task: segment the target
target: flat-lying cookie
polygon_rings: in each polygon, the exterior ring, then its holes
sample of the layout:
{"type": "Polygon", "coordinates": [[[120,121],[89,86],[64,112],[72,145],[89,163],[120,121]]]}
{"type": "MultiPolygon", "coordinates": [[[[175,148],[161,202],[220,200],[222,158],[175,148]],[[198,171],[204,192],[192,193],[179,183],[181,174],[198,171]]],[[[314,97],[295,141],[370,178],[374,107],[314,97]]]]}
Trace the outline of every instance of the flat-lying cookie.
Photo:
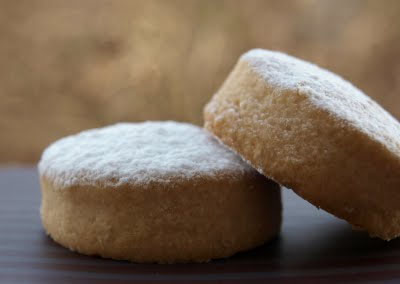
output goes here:
{"type": "Polygon", "coordinates": [[[229,256],[237,252],[259,246],[279,233],[281,221],[281,203],[279,186],[258,173],[241,160],[238,156],[219,143],[209,134],[200,128],[189,124],[170,122],[121,123],[103,128],[90,130],[59,140],[46,149],[39,164],[40,177],[42,188],[42,201],[41,214],[43,224],[48,234],[57,242],[71,249],[85,254],[141,262],[173,263],[178,262],[201,262],[229,256]]]}
{"type": "Polygon", "coordinates": [[[388,240],[400,236],[400,127],[399,122],[377,104],[355,87],[340,77],[317,66],[281,53],[257,49],[250,51],[242,56],[227,80],[205,108],[205,127],[262,173],[283,185],[291,188],[303,198],[354,225],[364,228],[373,236],[388,240]]]}

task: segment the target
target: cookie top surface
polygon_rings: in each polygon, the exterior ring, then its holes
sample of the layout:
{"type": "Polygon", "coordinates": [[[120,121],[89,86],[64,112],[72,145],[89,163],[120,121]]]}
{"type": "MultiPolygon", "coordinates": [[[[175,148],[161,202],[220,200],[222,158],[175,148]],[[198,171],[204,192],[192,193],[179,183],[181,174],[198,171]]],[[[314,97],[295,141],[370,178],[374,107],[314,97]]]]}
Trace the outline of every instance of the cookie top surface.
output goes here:
{"type": "Polygon", "coordinates": [[[341,77],[331,72],[316,65],[280,52],[258,49],[254,49],[244,54],[239,60],[246,61],[254,71],[255,71],[263,78],[270,88],[282,91],[294,91],[308,99],[311,103],[320,108],[329,112],[349,125],[360,129],[371,138],[380,142],[392,151],[400,155],[400,125],[396,119],[380,106],[356,87],[341,77]]]}
{"type": "Polygon", "coordinates": [[[165,184],[204,177],[214,179],[229,176],[233,177],[253,170],[238,157],[201,128],[190,124],[169,121],[164,122],[120,123],[102,128],[87,130],[77,134],[63,138],[53,143],[45,150],[39,163],[39,174],[46,177],[59,186],[92,185],[119,186],[129,184],[137,186],[158,183],[165,184]]]}

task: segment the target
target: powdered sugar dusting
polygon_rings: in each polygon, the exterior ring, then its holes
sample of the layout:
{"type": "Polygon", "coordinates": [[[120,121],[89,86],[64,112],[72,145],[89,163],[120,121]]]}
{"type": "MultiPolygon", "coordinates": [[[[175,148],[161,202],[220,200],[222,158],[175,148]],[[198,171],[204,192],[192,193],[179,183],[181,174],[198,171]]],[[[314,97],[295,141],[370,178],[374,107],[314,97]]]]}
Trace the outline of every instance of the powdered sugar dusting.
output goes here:
{"type": "Polygon", "coordinates": [[[117,186],[127,184],[144,185],[154,183],[168,183],[173,179],[194,179],[201,176],[216,178],[221,175],[234,177],[246,172],[254,170],[244,162],[235,154],[222,145],[213,137],[201,128],[190,124],[169,121],[164,122],[121,123],[106,127],[84,131],[57,141],[51,145],[45,150],[39,163],[39,172],[60,186],[66,187],[76,185],[91,185],[102,184],[110,186],[117,186]]]}
{"type": "Polygon", "coordinates": [[[370,98],[357,88],[350,83],[339,76],[327,70],[310,63],[283,53],[259,49],[254,49],[244,54],[240,59],[245,61],[276,91],[283,90],[296,90],[299,94],[304,95],[315,105],[330,112],[331,114],[357,128],[370,137],[378,141],[395,153],[400,154],[400,124],[396,119],[370,98]]]}

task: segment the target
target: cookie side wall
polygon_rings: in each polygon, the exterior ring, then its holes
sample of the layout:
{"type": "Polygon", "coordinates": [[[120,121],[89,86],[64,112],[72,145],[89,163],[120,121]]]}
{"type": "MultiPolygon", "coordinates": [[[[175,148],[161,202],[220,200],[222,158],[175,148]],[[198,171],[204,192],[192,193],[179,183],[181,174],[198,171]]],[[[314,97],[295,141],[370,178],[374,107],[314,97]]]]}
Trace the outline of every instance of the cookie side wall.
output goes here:
{"type": "Polygon", "coordinates": [[[372,235],[387,239],[397,237],[400,233],[400,211],[398,205],[400,201],[400,174],[400,160],[378,141],[373,141],[360,130],[325,110],[317,107],[302,90],[278,89],[268,86],[262,77],[254,71],[246,61],[240,60],[225,82],[204,109],[205,128],[214,134],[224,143],[238,153],[254,167],[268,177],[287,187],[291,188],[304,198],[314,204],[341,218],[348,220],[351,224],[363,227],[372,235]]]}

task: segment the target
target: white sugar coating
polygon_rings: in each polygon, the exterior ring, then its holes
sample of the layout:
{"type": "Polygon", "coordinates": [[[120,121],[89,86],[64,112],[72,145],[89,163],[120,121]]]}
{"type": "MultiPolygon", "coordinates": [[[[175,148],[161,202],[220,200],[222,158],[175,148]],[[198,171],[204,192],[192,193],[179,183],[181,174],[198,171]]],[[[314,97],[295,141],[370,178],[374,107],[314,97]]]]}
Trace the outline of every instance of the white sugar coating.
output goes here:
{"type": "Polygon", "coordinates": [[[269,86],[278,91],[295,90],[300,94],[309,98],[310,102],[320,108],[326,110],[336,117],[357,128],[371,138],[381,143],[391,151],[400,154],[400,125],[398,121],[378,104],[353,85],[341,77],[325,69],[321,68],[316,65],[280,52],[271,51],[260,49],[253,49],[243,55],[240,60],[245,61],[264,79],[269,86]]]}
{"type": "Polygon", "coordinates": [[[156,183],[167,183],[178,180],[196,179],[198,177],[218,178],[222,175],[226,178],[227,176],[236,177],[254,170],[241,160],[241,158],[222,145],[209,134],[201,128],[190,124],[168,121],[163,122],[121,123],[102,128],[88,130],[59,140],[52,144],[45,150],[39,163],[39,172],[60,187],[67,187],[77,185],[93,185],[102,184],[108,186],[118,186],[126,184],[141,185],[156,183]]]}

